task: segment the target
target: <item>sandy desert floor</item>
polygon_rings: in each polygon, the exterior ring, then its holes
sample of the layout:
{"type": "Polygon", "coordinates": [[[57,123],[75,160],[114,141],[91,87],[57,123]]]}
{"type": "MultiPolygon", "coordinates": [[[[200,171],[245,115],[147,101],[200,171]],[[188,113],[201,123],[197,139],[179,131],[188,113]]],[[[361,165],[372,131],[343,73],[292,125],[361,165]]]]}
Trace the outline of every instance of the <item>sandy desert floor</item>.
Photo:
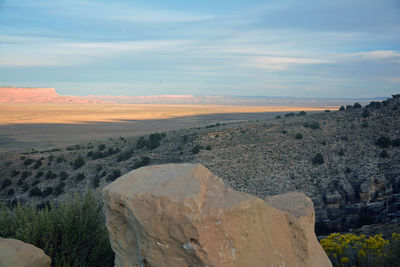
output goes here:
{"type": "Polygon", "coordinates": [[[336,108],[338,107],[323,107],[287,106],[236,106],[214,105],[176,105],[154,104],[0,104],[0,125],[13,124],[61,123],[77,123],[100,122],[122,122],[128,120],[140,120],[163,119],[190,116],[212,114],[243,113],[256,113],[273,112],[296,111],[304,110],[305,111],[313,111],[336,108]]]}
{"type": "Polygon", "coordinates": [[[0,104],[0,152],[29,150],[34,149],[45,149],[81,143],[97,139],[125,136],[135,136],[153,132],[204,126],[208,124],[272,118],[279,114],[291,111],[295,112],[301,110],[312,112],[328,109],[336,109],[336,107],[274,106],[228,106],[206,105],[179,105],[125,104],[0,104]]]}

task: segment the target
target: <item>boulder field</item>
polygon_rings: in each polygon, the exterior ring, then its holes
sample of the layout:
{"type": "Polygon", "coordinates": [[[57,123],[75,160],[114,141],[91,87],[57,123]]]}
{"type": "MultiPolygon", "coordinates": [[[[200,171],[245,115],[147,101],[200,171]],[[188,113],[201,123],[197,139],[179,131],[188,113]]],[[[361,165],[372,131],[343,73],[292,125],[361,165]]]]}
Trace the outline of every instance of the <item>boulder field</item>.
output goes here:
{"type": "Polygon", "coordinates": [[[303,194],[293,192],[263,199],[226,187],[222,180],[200,164],[167,164],[140,168],[124,175],[103,189],[104,209],[112,248],[116,254],[115,266],[268,266],[332,266],[327,256],[318,242],[314,232],[314,207],[312,201],[303,194]]]}

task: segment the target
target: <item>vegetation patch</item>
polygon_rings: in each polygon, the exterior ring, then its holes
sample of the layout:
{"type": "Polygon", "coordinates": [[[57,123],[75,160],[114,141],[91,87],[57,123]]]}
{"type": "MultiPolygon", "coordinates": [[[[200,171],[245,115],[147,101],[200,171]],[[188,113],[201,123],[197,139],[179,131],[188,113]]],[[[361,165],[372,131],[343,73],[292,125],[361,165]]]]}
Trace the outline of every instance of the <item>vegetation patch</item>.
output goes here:
{"type": "Polygon", "coordinates": [[[382,266],[397,266],[400,259],[400,234],[393,233],[390,239],[386,240],[380,234],[372,236],[348,234],[333,233],[320,241],[323,248],[334,266],[350,267],[353,266],[363,267],[382,266]]]}
{"type": "MultiPolygon", "coordinates": [[[[45,253],[51,257],[53,266],[114,266],[114,254],[110,246],[108,235],[104,222],[100,201],[94,197],[90,192],[83,197],[77,195],[58,204],[59,205],[51,204],[40,211],[33,206],[23,206],[19,205],[14,208],[10,208],[3,204],[0,205],[0,236],[7,238],[14,238],[34,245],[44,250],[45,253]]],[[[51,190],[46,188],[45,190],[48,194],[51,190]]]]}

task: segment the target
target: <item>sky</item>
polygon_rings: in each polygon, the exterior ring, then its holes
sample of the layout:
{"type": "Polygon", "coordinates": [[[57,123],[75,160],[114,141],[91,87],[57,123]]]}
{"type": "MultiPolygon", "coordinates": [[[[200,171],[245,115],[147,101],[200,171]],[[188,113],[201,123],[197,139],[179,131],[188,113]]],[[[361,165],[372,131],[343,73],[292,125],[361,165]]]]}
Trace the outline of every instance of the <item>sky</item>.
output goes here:
{"type": "Polygon", "coordinates": [[[317,1],[205,0],[199,1],[177,0],[149,0],[145,1],[125,0],[104,1],[100,0],[0,0],[0,86],[39,87],[54,87],[61,95],[149,95],[172,94],[258,96],[277,96],[342,98],[388,96],[400,92],[400,0],[353,0],[317,1]]]}

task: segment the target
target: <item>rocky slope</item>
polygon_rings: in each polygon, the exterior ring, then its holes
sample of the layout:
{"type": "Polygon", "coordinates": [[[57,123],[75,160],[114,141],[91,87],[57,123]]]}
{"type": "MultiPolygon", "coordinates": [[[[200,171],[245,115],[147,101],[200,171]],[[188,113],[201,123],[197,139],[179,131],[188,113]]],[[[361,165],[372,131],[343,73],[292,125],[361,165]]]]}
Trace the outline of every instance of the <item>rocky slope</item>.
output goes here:
{"type": "Polygon", "coordinates": [[[310,115],[300,114],[287,114],[281,118],[237,123],[209,125],[201,128],[170,131],[164,135],[156,134],[140,138],[134,137],[122,137],[115,139],[99,140],[66,148],[43,151],[32,151],[20,154],[3,154],[0,164],[0,197],[12,204],[18,201],[39,204],[63,197],[65,193],[102,188],[121,175],[141,166],[165,163],[177,163],[182,162],[201,163],[224,180],[226,184],[237,190],[263,197],[293,191],[300,191],[311,197],[316,207],[317,232],[321,234],[335,230],[343,231],[366,224],[382,222],[399,222],[400,215],[400,96],[380,102],[374,102],[366,107],[348,107],[341,111],[319,113],[310,115]]]}

